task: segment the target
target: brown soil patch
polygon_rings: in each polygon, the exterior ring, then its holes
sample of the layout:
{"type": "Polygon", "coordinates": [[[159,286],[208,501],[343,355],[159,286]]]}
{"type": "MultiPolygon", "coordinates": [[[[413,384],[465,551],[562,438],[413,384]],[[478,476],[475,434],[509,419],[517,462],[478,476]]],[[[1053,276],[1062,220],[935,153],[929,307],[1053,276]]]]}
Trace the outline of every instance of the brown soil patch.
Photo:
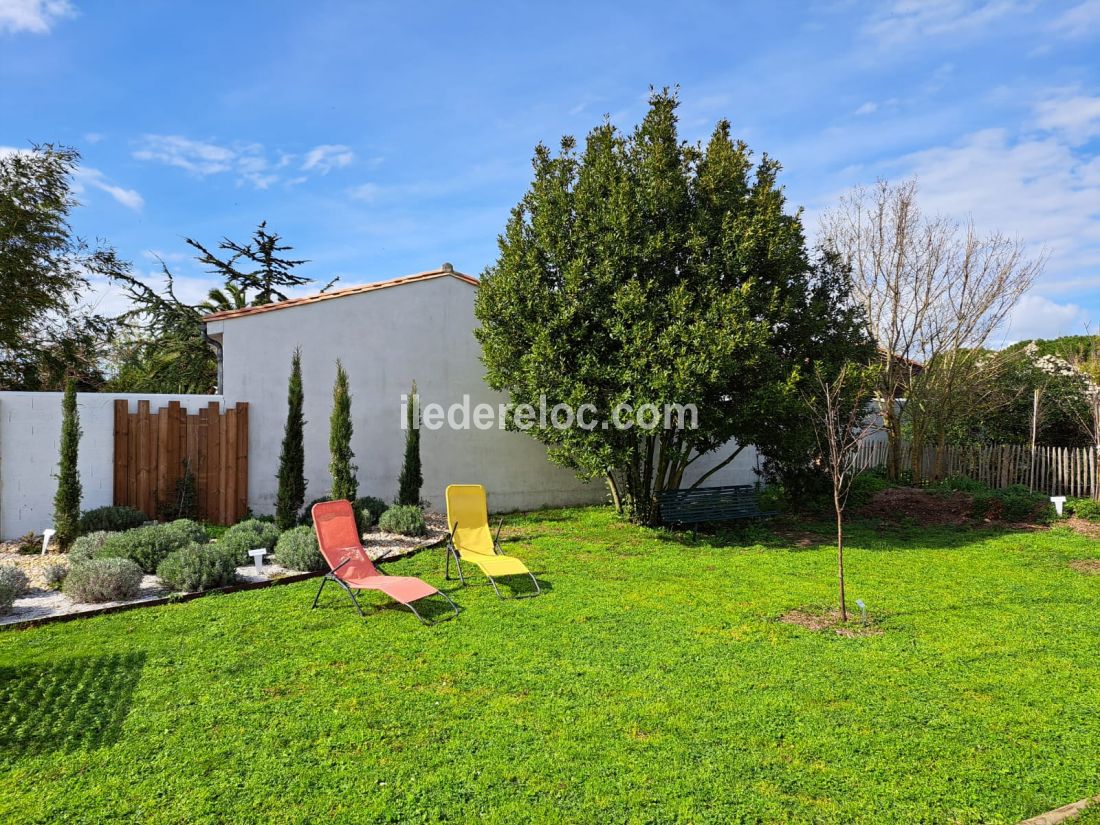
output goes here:
{"type": "Polygon", "coordinates": [[[850,610],[848,623],[841,622],[839,610],[831,609],[825,611],[808,608],[799,608],[791,610],[779,617],[780,622],[796,625],[814,631],[831,631],[841,636],[850,637],[858,637],[882,634],[882,630],[872,624],[862,625],[857,615],[854,620],[850,610]]]}
{"type": "Polygon", "coordinates": [[[1087,575],[1100,575],[1100,560],[1078,560],[1069,562],[1069,566],[1077,571],[1087,575]]]}
{"type": "Polygon", "coordinates": [[[818,533],[789,528],[779,528],[773,530],[775,535],[795,547],[802,548],[808,548],[830,543],[833,539],[818,533]]]}
{"type": "Polygon", "coordinates": [[[1075,517],[1071,517],[1057,523],[1067,526],[1076,532],[1089,538],[1100,539],[1100,523],[1087,520],[1075,517]]]}
{"type": "Polygon", "coordinates": [[[876,494],[870,502],[856,511],[860,517],[896,522],[910,520],[923,525],[946,526],[960,526],[969,522],[973,499],[963,492],[954,492],[947,494],[935,494],[916,488],[899,487],[886,489],[876,494]]]}

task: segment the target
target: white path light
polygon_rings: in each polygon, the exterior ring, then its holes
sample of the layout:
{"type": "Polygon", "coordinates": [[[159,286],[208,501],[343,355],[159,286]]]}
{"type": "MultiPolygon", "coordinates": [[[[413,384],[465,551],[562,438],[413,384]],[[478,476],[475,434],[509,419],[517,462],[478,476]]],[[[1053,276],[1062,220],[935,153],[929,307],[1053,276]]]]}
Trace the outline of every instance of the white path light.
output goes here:
{"type": "Polygon", "coordinates": [[[1063,514],[1063,508],[1067,499],[1066,496],[1053,496],[1049,499],[1055,506],[1057,514],[1060,518],[1063,514]]]}
{"type": "Polygon", "coordinates": [[[42,555],[46,555],[50,541],[57,531],[54,529],[45,529],[43,532],[42,555]]]}
{"type": "Polygon", "coordinates": [[[247,552],[254,560],[255,568],[257,574],[262,574],[263,570],[263,557],[267,554],[267,550],[262,548],[250,550],[247,552]]]}

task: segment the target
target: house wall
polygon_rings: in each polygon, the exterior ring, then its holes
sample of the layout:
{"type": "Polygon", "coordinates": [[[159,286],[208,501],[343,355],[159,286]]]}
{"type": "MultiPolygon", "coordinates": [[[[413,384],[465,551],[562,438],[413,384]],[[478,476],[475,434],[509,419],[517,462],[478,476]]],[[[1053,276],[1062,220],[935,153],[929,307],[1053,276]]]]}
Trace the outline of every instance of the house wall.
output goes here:
{"type": "MultiPolygon", "coordinates": [[[[39,533],[53,524],[53,508],[59,452],[62,394],[54,392],[0,392],[0,540],[10,540],[30,532],[39,533]]],[[[176,399],[192,413],[213,401],[224,402],[224,397],[216,395],[181,395],[78,393],[77,404],[82,432],[78,464],[82,486],[82,510],[113,504],[114,400],[127,399],[135,412],[138,399],[149,399],[155,410],[176,399]]]]}
{"type": "MultiPolygon", "coordinates": [[[[301,346],[304,392],[307,500],[326,494],[330,487],[328,436],[336,358],[340,358],[350,378],[354,432],[352,441],[361,495],[375,495],[389,502],[395,497],[404,448],[400,401],[415,378],[423,406],[433,401],[448,406],[468,395],[472,406],[506,400],[485,386],[473,309],[476,287],[448,276],[275,311],[257,313],[210,324],[211,334],[221,332],[224,351],[224,392],[250,403],[249,502],[254,512],[269,513],[274,511],[277,466],[287,407],[287,385],[293,348],[301,346]]],[[[544,448],[525,434],[496,430],[443,430],[422,429],[421,452],[425,483],[421,494],[436,509],[445,508],[444,489],[449,483],[476,482],[486,485],[492,510],[503,511],[604,501],[605,491],[602,483],[583,484],[571,472],[548,462],[544,448]]]]}

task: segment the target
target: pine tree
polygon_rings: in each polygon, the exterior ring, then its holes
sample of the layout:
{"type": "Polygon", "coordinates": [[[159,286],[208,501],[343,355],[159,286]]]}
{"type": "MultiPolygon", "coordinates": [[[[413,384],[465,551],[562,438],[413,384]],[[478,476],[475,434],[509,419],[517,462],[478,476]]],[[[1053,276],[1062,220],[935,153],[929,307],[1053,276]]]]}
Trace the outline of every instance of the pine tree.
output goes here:
{"type": "Polygon", "coordinates": [[[296,348],[292,358],[292,367],[288,387],[288,409],[277,477],[278,485],[276,504],[276,524],[285,531],[295,526],[299,512],[304,504],[307,483],[304,474],[304,437],[303,396],[301,366],[301,350],[296,348]]]}
{"type": "Polygon", "coordinates": [[[419,407],[416,384],[414,380],[408,402],[405,453],[404,460],[399,482],[398,504],[418,506],[420,502],[420,493],[423,481],[420,453],[419,407]]]}
{"type": "Polygon", "coordinates": [[[331,495],[334,500],[346,499],[353,502],[357,497],[358,490],[356,476],[357,466],[352,463],[354,456],[351,445],[353,430],[351,415],[351,398],[348,386],[348,378],[341,362],[337,359],[337,374],[333,392],[333,406],[330,423],[330,472],[332,480],[331,495]]]}
{"type": "Polygon", "coordinates": [[[67,382],[62,404],[62,420],[57,491],[54,500],[54,524],[59,545],[65,550],[77,538],[82,494],[78,468],[78,452],[81,433],[78,413],[75,381],[70,378],[67,382]]]}

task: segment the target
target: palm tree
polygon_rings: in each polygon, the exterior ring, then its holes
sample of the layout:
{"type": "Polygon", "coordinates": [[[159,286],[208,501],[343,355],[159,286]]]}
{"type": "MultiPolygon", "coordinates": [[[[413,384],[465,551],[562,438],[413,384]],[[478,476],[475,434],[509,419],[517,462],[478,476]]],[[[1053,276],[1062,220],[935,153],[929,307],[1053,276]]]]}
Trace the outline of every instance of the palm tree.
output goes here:
{"type": "Polygon", "coordinates": [[[209,313],[247,308],[250,304],[244,287],[228,283],[220,288],[212,288],[208,293],[207,299],[198,306],[203,313],[209,313]]]}

